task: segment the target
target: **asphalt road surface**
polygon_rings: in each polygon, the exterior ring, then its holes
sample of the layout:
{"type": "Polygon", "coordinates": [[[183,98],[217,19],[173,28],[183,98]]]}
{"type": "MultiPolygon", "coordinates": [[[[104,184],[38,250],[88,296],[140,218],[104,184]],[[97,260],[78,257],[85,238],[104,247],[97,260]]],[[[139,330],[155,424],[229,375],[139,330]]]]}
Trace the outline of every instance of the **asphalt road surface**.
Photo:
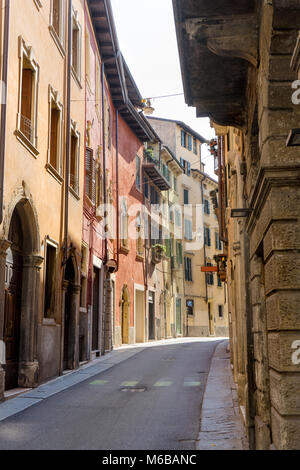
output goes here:
{"type": "Polygon", "coordinates": [[[178,341],[146,348],[132,357],[93,377],[51,397],[5,420],[0,423],[0,450],[39,450],[194,450],[200,424],[201,406],[211,359],[218,341],[207,341],[203,338],[196,340],[178,341]]]}

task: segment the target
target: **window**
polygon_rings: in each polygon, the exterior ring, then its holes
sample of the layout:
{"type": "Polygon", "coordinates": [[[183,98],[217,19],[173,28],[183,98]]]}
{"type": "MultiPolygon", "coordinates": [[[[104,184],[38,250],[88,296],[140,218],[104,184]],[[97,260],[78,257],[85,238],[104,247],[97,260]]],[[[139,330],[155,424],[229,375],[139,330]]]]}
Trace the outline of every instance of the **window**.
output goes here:
{"type": "Polygon", "coordinates": [[[193,151],[196,156],[197,154],[197,139],[195,138],[193,138],[193,151]]]}
{"type": "Polygon", "coordinates": [[[172,245],[171,247],[172,240],[170,238],[166,238],[164,242],[164,244],[166,248],[166,253],[165,253],[167,257],[171,257],[172,255],[172,245]]]}
{"type": "Polygon", "coordinates": [[[181,145],[184,147],[186,147],[186,135],[185,131],[181,130],[181,145]]]}
{"type": "Polygon", "coordinates": [[[136,156],[136,185],[137,189],[141,190],[141,166],[140,157],[138,156],[136,156]]]}
{"type": "Polygon", "coordinates": [[[223,318],[223,305],[218,305],[218,312],[219,318],[223,318]]]}
{"type": "Polygon", "coordinates": [[[175,223],[177,227],[181,227],[182,219],[181,211],[177,208],[175,208],[175,223]]]}
{"type": "Polygon", "coordinates": [[[186,240],[190,240],[190,242],[193,238],[192,227],[192,221],[187,219],[186,219],[184,221],[184,236],[186,240]]]}
{"type": "Polygon", "coordinates": [[[46,258],[45,275],[45,285],[44,308],[44,318],[54,318],[56,310],[55,307],[56,278],[56,258],[57,248],[53,245],[47,240],[46,243],[46,255],[45,260],[46,258]]]}
{"type": "Polygon", "coordinates": [[[210,248],[211,244],[211,237],[210,228],[206,227],[204,227],[204,239],[205,245],[209,246],[210,248]]]}
{"type": "Polygon", "coordinates": [[[162,164],[162,171],[163,175],[168,182],[170,182],[170,173],[168,168],[166,164],[162,164]]]}
{"type": "Polygon", "coordinates": [[[208,215],[210,214],[210,207],[209,200],[205,199],[204,200],[204,213],[208,215]]]}
{"type": "Polygon", "coordinates": [[[155,220],[151,219],[151,245],[160,244],[162,244],[162,229],[161,225],[157,222],[155,220]]]}
{"type": "Polygon", "coordinates": [[[64,57],[64,49],[63,47],[65,30],[64,32],[64,0],[51,0],[50,20],[50,24],[49,29],[52,36],[55,42],[64,57]]]}
{"type": "Polygon", "coordinates": [[[219,276],[217,276],[217,283],[218,287],[222,287],[222,282],[219,276]]]}
{"type": "Polygon", "coordinates": [[[142,221],[140,212],[138,212],[136,222],[137,240],[137,255],[142,256],[143,256],[143,246],[142,227],[142,221]]]}
{"type": "Polygon", "coordinates": [[[184,170],[184,173],[186,173],[186,162],[181,156],[180,159],[180,163],[184,170]]]}
{"type": "Polygon", "coordinates": [[[189,191],[186,189],[184,189],[184,205],[190,204],[189,203],[189,191]]]}
{"type": "Polygon", "coordinates": [[[94,52],[92,48],[90,40],[90,36],[88,28],[86,28],[85,33],[85,42],[86,70],[86,79],[89,86],[91,89],[91,83],[92,69],[94,61],[94,52]]]}
{"type": "Polygon", "coordinates": [[[187,314],[189,315],[193,315],[194,313],[194,300],[190,299],[191,300],[186,300],[187,314]]]}
{"type": "Polygon", "coordinates": [[[192,136],[190,135],[188,135],[188,150],[190,150],[191,152],[192,148],[192,136]]]}
{"type": "Polygon", "coordinates": [[[95,105],[98,119],[100,122],[100,111],[101,83],[101,78],[100,65],[98,59],[96,61],[95,75],[96,73],[95,92],[96,96],[95,97],[96,101],[95,105]]]}
{"type": "Polygon", "coordinates": [[[72,36],[72,70],[75,75],[75,77],[80,83],[81,77],[81,27],[78,20],[78,12],[73,12],[72,36]]]}
{"type": "Polygon", "coordinates": [[[218,250],[222,250],[222,243],[219,237],[219,234],[216,230],[215,235],[215,248],[218,250]]]}
{"type": "Polygon", "coordinates": [[[60,112],[52,103],[51,110],[51,122],[50,126],[51,130],[50,139],[50,163],[52,167],[59,171],[58,156],[59,144],[58,140],[59,128],[60,112]]]}
{"type": "Polygon", "coordinates": [[[184,258],[185,270],[185,280],[188,281],[192,282],[192,262],[191,258],[187,257],[184,258]]]}
{"type": "Polygon", "coordinates": [[[63,108],[62,104],[58,100],[58,93],[54,91],[50,86],[49,89],[49,104],[50,108],[49,117],[49,133],[48,156],[48,167],[52,170],[54,169],[56,173],[56,176],[62,174],[61,148],[62,146],[62,120],[63,108]]]}
{"type": "Polygon", "coordinates": [[[123,247],[128,248],[128,215],[127,202],[125,197],[124,197],[121,202],[121,209],[120,213],[121,217],[121,243],[123,247]]]}
{"type": "Polygon", "coordinates": [[[183,255],[182,244],[180,242],[176,241],[176,251],[177,263],[178,265],[182,265],[183,261],[183,255]]]}
{"type": "Polygon", "coordinates": [[[80,139],[78,131],[76,129],[76,124],[71,120],[71,138],[70,161],[70,187],[78,196],[79,190],[79,159],[80,143],[80,139]]]}
{"type": "Polygon", "coordinates": [[[149,181],[145,176],[144,178],[144,194],[145,198],[147,198],[148,200],[149,196],[149,181]]]}
{"type": "Polygon", "coordinates": [[[20,58],[20,70],[19,93],[20,97],[19,101],[17,137],[27,148],[32,153],[36,156],[38,155],[37,146],[37,103],[39,74],[39,67],[36,61],[31,47],[25,44],[24,40],[19,36],[20,58]]]}
{"type": "Polygon", "coordinates": [[[93,157],[93,152],[90,148],[86,148],[85,165],[85,192],[88,197],[93,204],[97,203],[96,202],[96,163],[93,157]]]}
{"type": "Polygon", "coordinates": [[[177,191],[177,179],[175,175],[174,177],[174,183],[173,188],[174,186],[174,191],[177,191]]]}
{"type": "MultiPolygon", "coordinates": [[[[214,285],[214,278],[213,273],[206,273],[206,283],[209,285],[214,285]]],[[[206,266],[212,266],[212,264],[208,262],[207,262],[206,266]]]]}
{"type": "Polygon", "coordinates": [[[191,174],[191,167],[190,162],[187,161],[186,164],[186,172],[187,176],[190,176],[191,174]]]}
{"type": "Polygon", "coordinates": [[[151,184],[150,195],[150,200],[151,204],[155,205],[159,205],[160,203],[160,196],[157,190],[151,184]]]}

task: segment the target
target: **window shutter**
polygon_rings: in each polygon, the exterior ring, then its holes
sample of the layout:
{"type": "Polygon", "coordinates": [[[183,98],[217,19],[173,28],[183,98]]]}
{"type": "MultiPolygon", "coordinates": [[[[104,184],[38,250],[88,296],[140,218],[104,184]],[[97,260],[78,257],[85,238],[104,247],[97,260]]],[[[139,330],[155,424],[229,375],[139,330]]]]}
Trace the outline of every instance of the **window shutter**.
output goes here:
{"type": "Polygon", "coordinates": [[[96,163],[94,159],[92,158],[92,154],[91,156],[92,172],[92,180],[91,197],[92,195],[91,199],[94,205],[96,202],[96,163]]]}
{"type": "Polygon", "coordinates": [[[187,161],[187,175],[190,176],[191,172],[191,167],[190,162],[187,161]]]}
{"type": "Polygon", "coordinates": [[[58,125],[59,121],[60,113],[58,109],[52,108],[51,111],[51,124],[50,145],[50,163],[55,169],[59,171],[58,164],[58,125]]]}
{"type": "Polygon", "coordinates": [[[166,256],[169,257],[171,256],[171,245],[170,241],[171,243],[170,239],[166,239],[165,241],[166,249],[166,256]]]}
{"type": "Polygon", "coordinates": [[[32,113],[32,91],[33,71],[30,69],[23,69],[22,78],[22,97],[21,112],[22,116],[23,116],[31,121],[32,113]]]}
{"type": "Polygon", "coordinates": [[[208,235],[208,246],[211,246],[211,239],[210,230],[208,227],[207,231],[208,235]]]}
{"type": "Polygon", "coordinates": [[[91,199],[91,186],[92,176],[91,178],[92,172],[92,157],[91,153],[89,149],[86,149],[85,169],[85,191],[88,197],[91,199]]]}
{"type": "Polygon", "coordinates": [[[53,0],[52,22],[53,27],[59,37],[60,34],[60,1],[62,0],[53,0]]]}

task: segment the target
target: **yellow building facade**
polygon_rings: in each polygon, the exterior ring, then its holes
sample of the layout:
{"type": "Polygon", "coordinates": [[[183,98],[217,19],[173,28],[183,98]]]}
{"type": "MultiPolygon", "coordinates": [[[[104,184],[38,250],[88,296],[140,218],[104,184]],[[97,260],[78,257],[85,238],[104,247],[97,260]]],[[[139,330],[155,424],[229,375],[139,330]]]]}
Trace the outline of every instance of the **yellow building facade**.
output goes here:
{"type": "Polygon", "coordinates": [[[174,214],[175,220],[179,217],[181,221],[180,237],[182,248],[182,265],[179,271],[183,281],[183,296],[180,300],[183,329],[183,334],[189,336],[228,336],[228,314],[226,286],[218,280],[216,273],[207,275],[201,271],[201,267],[209,264],[216,266],[214,256],[222,253],[223,247],[219,237],[218,226],[218,221],[210,201],[210,192],[218,188],[218,183],[204,172],[204,166],[201,161],[201,145],[207,141],[183,122],[153,117],[148,118],[152,126],[180,163],[183,170],[182,174],[178,176],[176,183],[176,190],[178,206],[177,211],[179,215],[174,214]]]}
{"type": "Polygon", "coordinates": [[[80,281],[79,277],[82,230],[82,209],[84,158],[83,146],[85,130],[84,107],[80,104],[85,97],[84,86],[84,50],[81,34],[84,22],[82,1],[73,0],[72,11],[69,16],[68,2],[27,1],[25,6],[21,0],[13,2],[2,2],[3,44],[3,57],[8,65],[7,73],[8,77],[5,120],[6,130],[2,134],[2,146],[5,145],[4,158],[3,216],[0,227],[1,246],[0,285],[0,339],[6,346],[4,361],[0,373],[0,398],[6,390],[18,387],[34,387],[37,383],[59,374],[65,369],[75,367],[78,361],[78,343],[76,339],[77,317],[79,303],[80,281]],[[74,41],[69,85],[68,89],[68,50],[67,42],[68,22],[70,22],[74,41]],[[69,137],[70,157],[68,179],[66,165],[66,143],[69,137]],[[9,35],[5,39],[5,30],[9,25],[9,35]],[[68,103],[67,90],[71,95],[68,103]]]}

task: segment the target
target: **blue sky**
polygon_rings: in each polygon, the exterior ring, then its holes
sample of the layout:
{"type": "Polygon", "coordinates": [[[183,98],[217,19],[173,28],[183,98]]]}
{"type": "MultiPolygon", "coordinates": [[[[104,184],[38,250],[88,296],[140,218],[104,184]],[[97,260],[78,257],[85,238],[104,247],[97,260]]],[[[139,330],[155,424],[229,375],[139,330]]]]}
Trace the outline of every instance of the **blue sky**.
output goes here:
{"type": "MultiPolygon", "coordinates": [[[[111,0],[120,47],[127,63],[141,93],[146,98],[183,93],[183,89],[178,52],[172,4],[172,0],[111,0]]],[[[204,137],[209,139],[213,137],[214,133],[209,124],[209,119],[197,119],[195,108],[188,107],[185,103],[184,96],[179,96],[152,100],[152,104],[155,109],[154,116],[179,120],[183,121],[204,137]]],[[[202,157],[206,172],[216,177],[213,172],[213,159],[203,145],[202,150],[202,157]]]]}

